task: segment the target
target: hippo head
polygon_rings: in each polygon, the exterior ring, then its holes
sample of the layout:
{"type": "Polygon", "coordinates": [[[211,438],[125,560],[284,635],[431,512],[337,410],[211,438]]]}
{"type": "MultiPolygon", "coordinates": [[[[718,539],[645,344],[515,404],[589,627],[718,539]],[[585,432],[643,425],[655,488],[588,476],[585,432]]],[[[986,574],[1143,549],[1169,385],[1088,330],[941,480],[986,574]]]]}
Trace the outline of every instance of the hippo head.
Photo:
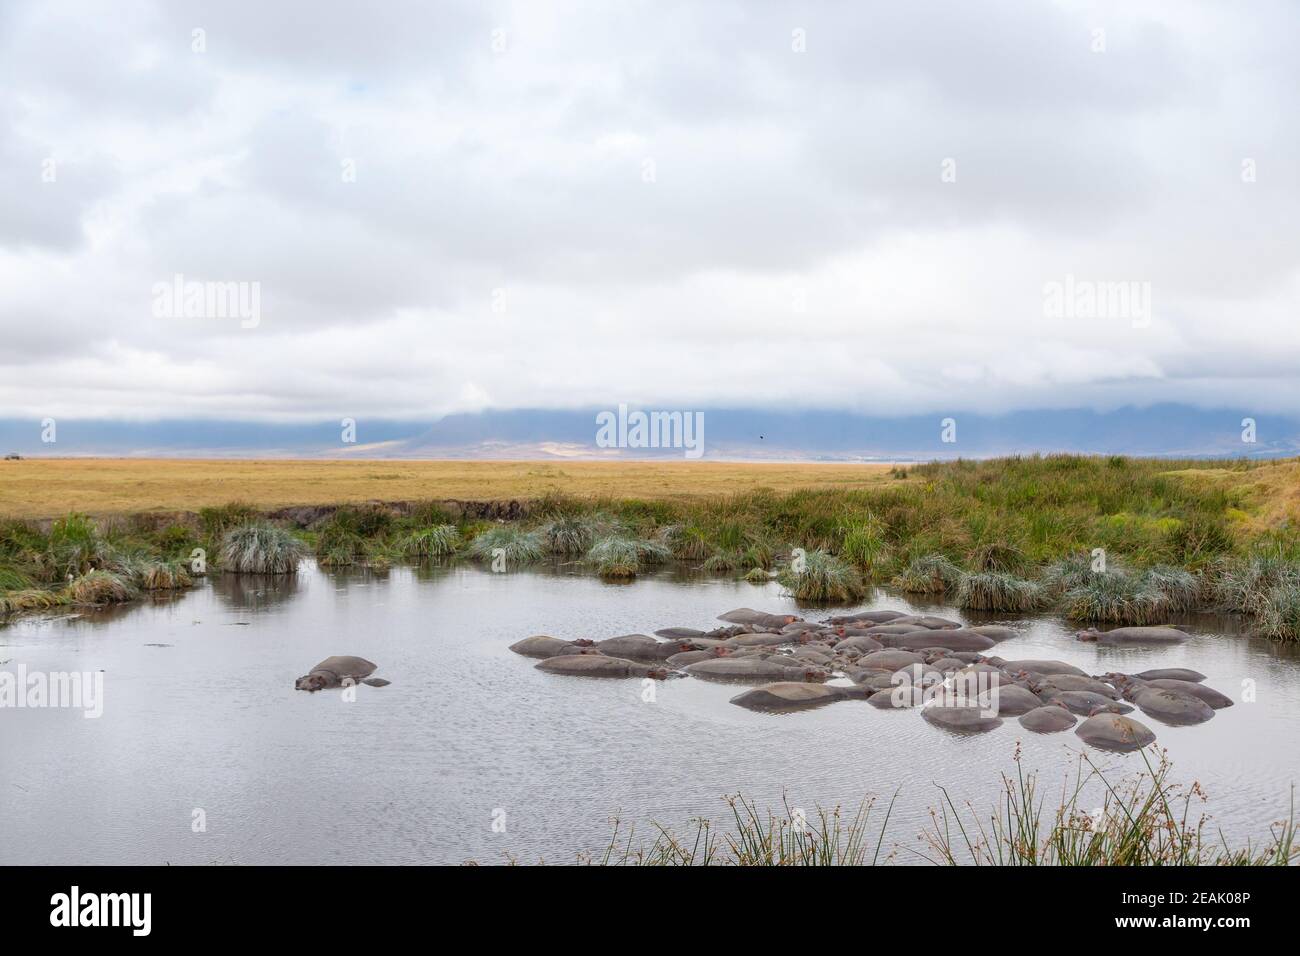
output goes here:
{"type": "Polygon", "coordinates": [[[303,690],[314,692],[322,689],[327,686],[327,678],[323,675],[315,673],[308,673],[310,674],[298,678],[295,684],[295,689],[303,690]]]}
{"type": "Polygon", "coordinates": [[[1076,639],[1085,642],[1093,642],[1098,641],[1099,633],[1094,627],[1076,632],[1076,639]]]}
{"type": "Polygon", "coordinates": [[[594,640],[584,638],[580,638],[571,642],[573,646],[582,647],[589,647],[594,646],[594,640]]]}
{"type": "Polygon", "coordinates": [[[721,646],[716,646],[711,650],[714,657],[722,657],[732,655],[732,648],[721,646]]]}
{"type": "Polygon", "coordinates": [[[669,671],[664,668],[652,668],[647,671],[645,676],[651,679],[658,680],[666,680],[669,676],[669,671]]]}
{"type": "Polygon", "coordinates": [[[818,682],[826,680],[828,675],[825,670],[818,668],[807,668],[804,673],[804,682],[818,682]]]}

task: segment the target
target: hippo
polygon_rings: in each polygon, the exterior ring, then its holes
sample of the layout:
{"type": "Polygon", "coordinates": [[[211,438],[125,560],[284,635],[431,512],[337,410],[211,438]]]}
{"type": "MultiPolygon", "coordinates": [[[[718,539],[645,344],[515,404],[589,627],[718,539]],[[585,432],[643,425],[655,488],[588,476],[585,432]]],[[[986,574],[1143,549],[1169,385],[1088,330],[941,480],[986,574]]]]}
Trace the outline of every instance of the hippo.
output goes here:
{"type": "Polygon", "coordinates": [[[828,619],[826,623],[831,624],[846,624],[867,621],[875,623],[886,623],[895,619],[906,616],[905,612],[893,610],[871,610],[845,615],[834,616],[828,619]]]}
{"type": "Polygon", "coordinates": [[[295,689],[313,692],[329,688],[365,683],[371,686],[380,687],[388,685],[390,681],[369,676],[377,669],[377,665],[362,658],[353,656],[332,656],[322,661],[295,682],[295,689]]]}
{"type": "Polygon", "coordinates": [[[655,635],[667,639],[674,640],[691,639],[705,637],[705,632],[700,630],[683,627],[670,627],[661,629],[654,631],[655,635]]]}
{"type": "Polygon", "coordinates": [[[662,680],[668,678],[669,672],[666,668],[598,654],[599,655],[577,655],[557,656],[540,661],[535,668],[551,673],[578,676],[621,678],[637,677],[662,680]]]}
{"type": "Polygon", "coordinates": [[[1204,700],[1178,691],[1148,687],[1140,689],[1130,698],[1144,714],[1169,725],[1189,725],[1202,723],[1214,717],[1214,710],[1204,700]]]}
{"type": "Polygon", "coordinates": [[[672,655],[690,650],[699,649],[691,641],[674,641],[662,642],[651,636],[642,634],[629,634],[614,637],[596,642],[595,647],[603,654],[615,658],[651,661],[661,661],[672,655]]]}
{"type": "Polygon", "coordinates": [[[713,660],[703,661],[688,665],[685,669],[688,674],[707,679],[726,681],[731,680],[744,681],[748,680],[775,681],[823,681],[829,678],[829,673],[823,669],[806,665],[792,666],[781,663],[778,658],[740,657],[728,656],[713,660]]]}
{"type": "Polygon", "coordinates": [[[824,625],[813,622],[796,620],[786,625],[780,629],[782,633],[793,634],[810,631],[819,631],[828,630],[824,625]]]}
{"type": "Polygon", "coordinates": [[[730,623],[744,625],[756,625],[766,627],[781,628],[800,619],[794,615],[777,615],[761,612],[748,608],[738,608],[718,616],[718,619],[730,623]]]}
{"type": "Polygon", "coordinates": [[[1015,637],[1019,632],[1012,628],[1004,625],[982,625],[967,629],[989,638],[995,642],[1000,642],[1015,637]]]}
{"type": "Polygon", "coordinates": [[[980,705],[991,704],[996,700],[998,715],[1003,716],[1019,716],[1043,708],[1043,701],[1035,694],[1029,690],[1012,684],[997,684],[995,698],[993,689],[980,696],[980,705]]]}
{"type": "Polygon", "coordinates": [[[508,649],[520,655],[538,658],[547,658],[562,653],[567,648],[593,646],[591,641],[567,641],[544,635],[538,635],[522,639],[511,645],[508,649]]]}
{"type": "Polygon", "coordinates": [[[1098,713],[1090,716],[1079,725],[1075,732],[1085,743],[1102,750],[1125,753],[1141,749],[1156,740],[1155,734],[1145,725],[1134,719],[1113,713],[1098,713]]]}
{"type": "Polygon", "coordinates": [[[951,657],[941,657],[929,662],[931,667],[938,671],[945,673],[960,670],[966,666],[967,662],[957,658],[951,657]]]}
{"type": "Polygon", "coordinates": [[[895,686],[892,672],[875,670],[863,670],[853,672],[850,676],[855,683],[870,690],[886,690],[895,686]]]}
{"type": "Polygon", "coordinates": [[[900,636],[893,642],[893,646],[901,649],[912,650],[931,647],[941,647],[951,651],[982,651],[994,646],[994,640],[982,634],[964,628],[945,628],[943,629],[927,629],[900,636]]]}
{"type": "Polygon", "coordinates": [[[867,701],[870,705],[878,709],[903,709],[921,706],[925,701],[925,693],[922,688],[911,686],[896,686],[879,690],[869,696],[867,701]]]}
{"type": "Polygon", "coordinates": [[[1061,661],[1028,659],[1018,660],[1006,660],[996,657],[988,657],[984,659],[989,663],[997,665],[1012,673],[1023,671],[1033,675],[1049,675],[1066,674],[1084,677],[1089,676],[1086,672],[1079,668],[1061,661]]]}
{"type": "Polygon", "coordinates": [[[737,647],[754,646],[776,646],[791,643],[792,639],[789,635],[778,633],[746,633],[731,638],[727,641],[728,645],[737,647]]]}
{"type": "Polygon", "coordinates": [[[885,636],[896,636],[914,633],[919,629],[917,625],[909,623],[899,624],[892,623],[890,624],[877,626],[867,629],[862,632],[868,636],[878,637],[885,636]]]}
{"type": "Polygon", "coordinates": [[[720,656],[715,650],[696,650],[677,653],[667,658],[664,663],[673,668],[683,668],[690,664],[720,656]]]}
{"type": "Polygon", "coordinates": [[[788,656],[793,659],[822,666],[830,665],[834,658],[830,652],[810,646],[804,645],[791,652],[788,656]]]}
{"type": "Polygon", "coordinates": [[[1145,680],[1171,679],[1196,683],[1206,680],[1206,676],[1194,670],[1183,668],[1159,668],[1140,672],[1133,676],[1145,680]]]}
{"type": "Polygon", "coordinates": [[[1121,674],[1111,674],[1107,675],[1126,700],[1135,701],[1138,694],[1144,689],[1167,690],[1197,698],[1205,703],[1213,709],[1220,709],[1234,705],[1232,699],[1213,689],[1195,682],[1163,678],[1154,680],[1146,680],[1121,674]]]}
{"type": "Polygon", "coordinates": [[[1155,626],[1151,627],[1122,627],[1102,632],[1093,627],[1077,632],[1076,637],[1079,641],[1092,642],[1112,646],[1163,645],[1181,643],[1190,639],[1190,635],[1178,629],[1166,626],[1155,626]]]}
{"type": "Polygon", "coordinates": [[[994,729],[1002,724],[1002,720],[996,716],[988,716],[986,711],[979,706],[961,706],[945,705],[932,701],[922,708],[922,717],[931,723],[951,731],[962,733],[979,733],[994,729]]]}
{"type": "Polygon", "coordinates": [[[749,690],[731,699],[730,703],[753,710],[776,712],[799,710],[820,706],[834,701],[853,698],[866,699],[868,692],[862,688],[800,682],[776,682],[749,690]]]}
{"type": "Polygon", "coordinates": [[[837,653],[853,652],[864,653],[882,650],[883,646],[877,639],[863,635],[849,637],[834,646],[837,653]]]}
{"type": "Polygon", "coordinates": [[[1029,711],[1019,716],[1019,723],[1028,730],[1037,733],[1052,733],[1065,730],[1073,726],[1077,722],[1077,718],[1067,710],[1056,705],[1045,705],[1029,711]]]}
{"type": "Polygon", "coordinates": [[[1047,676],[1034,675],[1031,684],[1038,693],[1057,691],[1086,691],[1104,696],[1113,700],[1119,698],[1119,692],[1110,685],[1099,679],[1070,674],[1047,675],[1047,676]]]}
{"type": "Polygon", "coordinates": [[[1104,695],[1087,691],[1046,691],[1041,695],[1044,703],[1059,705],[1075,714],[1086,716],[1095,713],[1105,713],[1122,714],[1131,712],[1133,708],[1126,704],[1114,700],[1104,695]]]}
{"type": "Polygon", "coordinates": [[[859,657],[857,663],[860,668],[869,669],[894,671],[912,664],[920,664],[924,663],[923,655],[903,650],[887,649],[871,652],[859,657]]]}
{"type": "Polygon", "coordinates": [[[928,615],[906,615],[892,620],[890,624],[912,624],[929,629],[953,629],[961,627],[959,622],[939,617],[928,615]]]}

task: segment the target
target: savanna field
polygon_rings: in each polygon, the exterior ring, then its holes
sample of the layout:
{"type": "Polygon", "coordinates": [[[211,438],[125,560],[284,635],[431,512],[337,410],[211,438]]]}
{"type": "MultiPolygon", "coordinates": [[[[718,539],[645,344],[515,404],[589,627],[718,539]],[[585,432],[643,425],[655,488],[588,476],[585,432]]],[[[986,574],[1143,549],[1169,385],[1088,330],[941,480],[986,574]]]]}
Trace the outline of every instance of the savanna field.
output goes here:
{"type": "Polygon", "coordinates": [[[385,566],[404,561],[499,558],[517,564],[557,557],[581,561],[607,579],[631,579],[645,567],[678,559],[717,574],[764,580],[776,575],[799,599],[820,603],[855,601],[872,582],[914,593],[942,594],[963,608],[1019,612],[1058,606],[1072,620],[1148,624],[1183,610],[1213,608],[1255,615],[1264,634],[1294,640],[1300,627],[1300,461],[1183,461],[1058,455],[911,465],[664,462],[278,461],[41,459],[3,462],[0,479],[0,609],[12,613],[61,605],[125,601],[148,589],[182,587],[207,570],[290,570],[303,555],[314,554],[323,566],[385,566]],[[205,554],[201,571],[191,560],[196,548],[205,554]]]}

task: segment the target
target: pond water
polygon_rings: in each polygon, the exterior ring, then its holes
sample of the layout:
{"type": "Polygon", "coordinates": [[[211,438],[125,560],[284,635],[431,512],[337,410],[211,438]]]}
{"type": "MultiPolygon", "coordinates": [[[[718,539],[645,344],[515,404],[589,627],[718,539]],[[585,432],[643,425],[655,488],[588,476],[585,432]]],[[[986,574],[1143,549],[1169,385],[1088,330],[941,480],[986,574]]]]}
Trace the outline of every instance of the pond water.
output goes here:
{"type": "MultiPolygon", "coordinates": [[[[643,701],[641,681],[586,679],[546,674],[506,648],[530,634],[596,638],[678,625],[709,629],[718,614],[740,605],[820,619],[828,612],[798,608],[780,589],[665,570],[629,585],[611,585],[561,567],[497,575],[466,566],[325,573],[308,565],[295,580],[218,576],[172,599],[70,617],[20,620],[0,629],[0,666],[9,671],[104,671],[103,715],[93,720],[72,709],[0,709],[0,863],[153,864],[565,862],[606,845],[615,813],[649,836],[651,820],[685,831],[692,816],[727,817],[724,795],[740,791],[764,806],[857,806],[867,794],[898,795],[885,846],[913,847],[943,787],[986,814],[996,804],[1001,771],[1012,772],[1018,742],[1024,768],[1038,771],[1052,802],[1085,749],[1074,733],[1034,736],[1012,719],[988,734],[963,737],[932,727],[914,711],[882,712],[854,700],[788,716],[753,713],[728,703],[744,687],[687,679],[657,683],[654,701],[643,701]],[[319,660],[338,653],[373,659],[390,687],[359,687],[350,703],[338,692],[295,692],[292,682],[319,660]]],[[[1050,657],[1071,661],[1090,673],[1164,666],[1192,666],[1238,703],[1201,726],[1173,728],[1148,720],[1174,764],[1173,778],[1203,784],[1213,825],[1234,840],[1261,837],[1286,811],[1300,765],[1300,652],[1247,636],[1233,619],[1195,618],[1186,622],[1195,639],[1176,648],[1115,649],[1077,642],[1059,618],[1035,617],[1010,621],[1022,632],[996,650],[1003,657],[1050,657]],[[1244,682],[1253,682],[1255,701],[1242,702],[1244,682]]],[[[958,611],[879,592],[868,606],[923,611],[974,622],[958,611]]],[[[1087,751],[1119,777],[1143,769],[1142,758],[1087,751]]],[[[917,861],[900,849],[897,862],[917,861]]]]}

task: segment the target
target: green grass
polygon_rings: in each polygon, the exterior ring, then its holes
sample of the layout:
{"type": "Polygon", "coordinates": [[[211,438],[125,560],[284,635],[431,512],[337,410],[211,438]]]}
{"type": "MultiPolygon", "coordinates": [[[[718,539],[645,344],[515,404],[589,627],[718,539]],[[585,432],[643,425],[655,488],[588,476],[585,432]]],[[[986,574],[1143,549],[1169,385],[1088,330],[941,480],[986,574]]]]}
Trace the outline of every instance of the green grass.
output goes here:
{"type": "Polygon", "coordinates": [[[498,549],[507,565],[519,565],[541,560],[546,554],[541,535],[535,531],[529,531],[515,525],[495,525],[478,534],[470,543],[468,551],[471,557],[480,561],[492,561],[498,549]]]}
{"type": "Polygon", "coordinates": [[[646,566],[664,563],[671,557],[671,550],[661,542],[653,540],[640,540],[618,535],[608,535],[596,541],[586,555],[586,562],[593,566],[600,577],[609,580],[629,580],[635,578],[646,566]]]}
{"type": "Polygon", "coordinates": [[[221,570],[232,573],[295,574],[304,551],[302,543],[286,530],[263,522],[253,522],[226,531],[222,539],[219,555],[221,570]]]}
{"type": "Polygon", "coordinates": [[[1267,593],[1260,604],[1258,614],[1258,629],[1260,633],[1275,640],[1291,642],[1300,640],[1300,584],[1293,581],[1275,586],[1267,593]]]}
{"type": "Polygon", "coordinates": [[[441,524],[425,527],[409,532],[405,540],[405,548],[408,555],[421,559],[446,557],[455,553],[461,543],[459,531],[454,524],[441,524]]]}
{"type": "Polygon", "coordinates": [[[794,563],[782,570],[778,579],[797,600],[814,603],[847,603],[860,600],[866,592],[866,586],[857,570],[837,557],[822,550],[806,551],[801,570],[795,570],[794,563]]]}
{"type": "Polygon", "coordinates": [[[1063,611],[1069,619],[1128,625],[1148,625],[1164,623],[1169,610],[1166,596],[1143,576],[1114,568],[1105,572],[1092,575],[1082,584],[1067,591],[1062,602],[1063,611]]]}
{"type": "Polygon", "coordinates": [[[932,554],[914,558],[902,572],[893,579],[892,585],[905,593],[933,594],[955,591],[960,584],[962,572],[960,567],[943,555],[939,554],[932,554]]]}
{"type": "Polygon", "coordinates": [[[1043,590],[1037,582],[1019,578],[1011,574],[999,571],[984,571],[962,576],[957,591],[955,601],[957,606],[965,609],[1025,613],[1036,609],[1043,605],[1043,590]]]}

